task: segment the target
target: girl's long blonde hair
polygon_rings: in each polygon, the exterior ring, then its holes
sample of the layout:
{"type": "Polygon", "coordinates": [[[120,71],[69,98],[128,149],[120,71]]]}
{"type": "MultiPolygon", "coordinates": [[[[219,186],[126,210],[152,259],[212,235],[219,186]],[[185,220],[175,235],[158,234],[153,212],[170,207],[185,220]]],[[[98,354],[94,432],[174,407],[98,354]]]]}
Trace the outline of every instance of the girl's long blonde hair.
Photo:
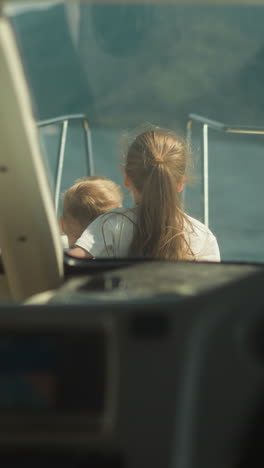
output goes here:
{"type": "Polygon", "coordinates": [[[170,131],[154,128],[139,134],[129,147],[125,161],[125,171],[138,195],[137,216],[133,239],[129,252],[130,256],[140,255],[150,258],[173,260],[194,258],[186,235],[186,227],[192,225],[182,208],[181,196],[178,190],[179,185],[185,182],[187,159],[189,152],[187,143],[170,131]]]}

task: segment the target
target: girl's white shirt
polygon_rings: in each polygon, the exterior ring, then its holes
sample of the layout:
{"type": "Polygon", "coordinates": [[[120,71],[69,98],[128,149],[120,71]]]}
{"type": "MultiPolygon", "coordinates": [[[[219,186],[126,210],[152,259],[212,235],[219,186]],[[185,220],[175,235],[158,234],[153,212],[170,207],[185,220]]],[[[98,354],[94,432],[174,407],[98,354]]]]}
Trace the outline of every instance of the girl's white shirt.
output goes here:
{"type": "MultiPolygon", "coordinates": [[[[136,221],[136,214],[135,209],[128,209],[120,208],[101,215],[92,222],[77,241],[75,245],[82,248],[96,258],[100,257],[104,258],[108,257],[123,258],[127,257],[133,236],[133,227],[136,221]]],[[[197,261],[209,261],[220,262],[220,254],[218,244],[216,239],[212,232],[201,222],[187,215],[191,225],[190,227],[187,222],[185,234],[188,242],[197,261]]]]}

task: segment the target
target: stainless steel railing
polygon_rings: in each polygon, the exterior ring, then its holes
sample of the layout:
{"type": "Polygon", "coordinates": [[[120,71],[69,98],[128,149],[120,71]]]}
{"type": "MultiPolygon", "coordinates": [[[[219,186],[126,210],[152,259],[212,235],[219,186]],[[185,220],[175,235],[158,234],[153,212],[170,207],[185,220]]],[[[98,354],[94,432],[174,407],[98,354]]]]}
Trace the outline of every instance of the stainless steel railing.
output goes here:
{"type": "Polygon", "coordinates": [[[41,128],[46,126],[60,124],[61,128],[60,139],[58,151],[57,165],[55,177],[55,208],[57,213],[58,211],[60,196],[62,176],[64,163],[64,159],[67,139],[69,124],[73,121],[79,121],[82,125],[85,138],[85,150],[87,171],[87,175],[94,175],[94,167],[92,146],[91,133],[87,118],[84,114],[74,114],[72,115],[66,115],[55,118],[45,120],[37,122],[37,126],[41,128]]]}
{"type": "Polygon", "coordinates": [[[264,134],[264,127],[254,126],[237,126],[229,125],[216,121],[207,118],[193,113],[189,114],[187,124],[187,138],[190,144],[191,143],[192,135],[192,128],[193,122],[199,122],[202,126],[202,156],[203,178],[203,210],[204,224],[209,227],[209,161],[208,138],[208,129],[210,128],[218,131],[227,133],[246,134],[264,134]]]}

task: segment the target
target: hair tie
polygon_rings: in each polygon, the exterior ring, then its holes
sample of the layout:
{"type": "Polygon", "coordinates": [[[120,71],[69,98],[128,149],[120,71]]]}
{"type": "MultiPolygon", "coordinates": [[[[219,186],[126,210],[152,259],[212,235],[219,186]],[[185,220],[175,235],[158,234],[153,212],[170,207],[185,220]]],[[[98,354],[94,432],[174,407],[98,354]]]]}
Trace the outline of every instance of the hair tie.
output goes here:
{"type": "Polygon", "coordinates": [[[159,159],[155,159],[155,165],[160,166],[165,164],[165,161],[163,159],[157,158],[159,159]]]}

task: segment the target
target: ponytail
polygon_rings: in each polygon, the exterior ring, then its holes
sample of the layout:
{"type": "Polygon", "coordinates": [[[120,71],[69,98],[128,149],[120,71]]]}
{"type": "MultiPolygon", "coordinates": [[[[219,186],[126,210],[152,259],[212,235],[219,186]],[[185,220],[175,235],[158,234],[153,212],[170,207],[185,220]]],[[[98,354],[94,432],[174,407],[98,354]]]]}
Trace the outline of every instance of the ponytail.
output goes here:
{"type": "Polygon", "coordinates": [[[132,244],[129,252],[131,256],[139,255],[148,258],[175,260],[193,257],[185,235],[186,228],[189,222],[187,217],[182,209],[181,197],[177,187],[183,182],[185,176],[187,149],[185,144],[171,133],[165,133],[159,130],[152,130],[139,135],[129,149],[126,164],[126,171],[139,195],[139,202],[137,206],[137,217],[132,244]]]}

